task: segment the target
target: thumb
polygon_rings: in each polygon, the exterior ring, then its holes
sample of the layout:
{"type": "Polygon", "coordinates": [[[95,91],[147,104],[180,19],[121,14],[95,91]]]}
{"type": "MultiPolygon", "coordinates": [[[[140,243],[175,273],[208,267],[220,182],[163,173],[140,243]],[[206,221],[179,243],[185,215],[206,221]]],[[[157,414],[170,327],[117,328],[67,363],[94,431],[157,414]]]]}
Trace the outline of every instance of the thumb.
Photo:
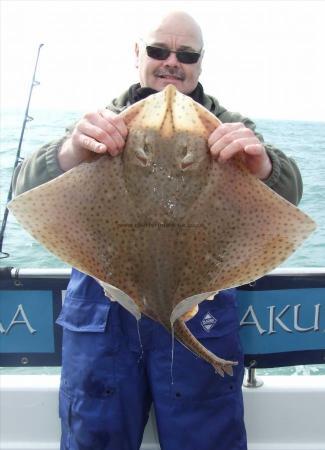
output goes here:
{"type": "Polygon", "coordinates": [[[247,155],[254,156],[262,156],[264,148],[259,143],[257,144],[252,144],[245,146],[244,151],[247,155]]]}

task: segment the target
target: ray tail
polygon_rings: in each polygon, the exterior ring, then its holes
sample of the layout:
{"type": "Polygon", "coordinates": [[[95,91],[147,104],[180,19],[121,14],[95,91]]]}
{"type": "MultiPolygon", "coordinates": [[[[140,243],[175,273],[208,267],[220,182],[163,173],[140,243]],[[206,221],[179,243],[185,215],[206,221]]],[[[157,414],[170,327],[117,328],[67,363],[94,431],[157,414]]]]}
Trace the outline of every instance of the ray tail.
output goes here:
{"type": "Polygon", "coordinates": [[[182,320],[177,319],[173,326],[175,336],[184,346],[190,350],[196,355],[200,357],[213,366],[215,370],[219,375],[224,376],[224,372],[231,376],[233,375],[233,366],[238,365],[238,362],[225,360],[219,357],[208,350],[196,339],[182,320]]]}

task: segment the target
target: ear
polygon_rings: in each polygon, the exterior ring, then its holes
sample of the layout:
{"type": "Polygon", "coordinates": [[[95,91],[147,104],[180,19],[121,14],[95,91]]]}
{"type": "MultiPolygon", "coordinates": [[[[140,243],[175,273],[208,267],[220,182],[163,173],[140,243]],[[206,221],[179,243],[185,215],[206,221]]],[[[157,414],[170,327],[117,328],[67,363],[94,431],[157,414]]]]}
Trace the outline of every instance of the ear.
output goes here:
{"type": "Polygon", "coordinates": [[[201,53],[200,60],[199,59],[200,66],[199,73],[201,76],[202,70],[202,62],[204,54],[204,48],[201,53]]]}
{"type": "Polygon", "coordinates": [[[139,46],[137,42],[135,44],[135,67],[138,68],[139,66],[139,46]]]}

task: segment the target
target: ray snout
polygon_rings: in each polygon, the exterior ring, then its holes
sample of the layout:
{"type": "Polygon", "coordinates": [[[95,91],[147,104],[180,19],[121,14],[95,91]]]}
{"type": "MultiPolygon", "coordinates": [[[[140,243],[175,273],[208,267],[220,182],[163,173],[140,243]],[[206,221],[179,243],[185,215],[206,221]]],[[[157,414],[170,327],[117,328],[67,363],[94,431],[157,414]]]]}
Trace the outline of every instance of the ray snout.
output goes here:
{"type": "Polygon", "coordinates": [[[141,101],[133,105],[121,114],[125,122],[129,129],[149,129],[158,131],[162,138],[168,138],[172,137],[174,133],[191,131],[191,133],[203,136],[207,139],[212,131],[220,124],[220,121],[208,111],[200,105],[192,100],[192,98],[179,92],[174,85],[169,84],[164,90],[141,101]]]}

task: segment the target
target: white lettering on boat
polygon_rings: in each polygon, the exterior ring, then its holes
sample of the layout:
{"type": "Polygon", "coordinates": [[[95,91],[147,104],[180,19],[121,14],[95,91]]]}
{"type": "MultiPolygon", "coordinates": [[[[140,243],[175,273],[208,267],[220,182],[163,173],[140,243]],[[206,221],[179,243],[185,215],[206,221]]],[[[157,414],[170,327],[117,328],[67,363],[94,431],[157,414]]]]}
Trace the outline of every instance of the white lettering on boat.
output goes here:
{"type": "Polygon", "coordinates": [[[0,333],[8,335],[12,328],[17,325],[25,325],[27,328],[30,334],[35,334],[37,330],[33,328],[25,312],[22,304],[19,304],[9,325],[6,330],[5,328],[1,322],[0,323],[0,333]]]}
{"type": "Polygon", "coordinates": [[[321,303],[309,306],[314,309],[311,316],[309,313],[307,317],[311,317],[310,323],[306,327],[307,324],[302,325],[301,312],[302,304],[291,305],[286,305],[279,311],[277,305],[267,306],[268,313],[262,315],[264,316],[260,320],[255,310],[253,305],[249,305],[240,322],[240,326],[255,326],[259,334],[262,335],[266,333],[269,335],[276,333],[281,329],[288,333],[299,332],[305,333],[308,332],[320,332],[320,319],[321,303]],[[263,326],[263,322],[267,318],[268,320],[268,327],[263,326]],[[288,324],[290,318],[291,327],[288,324]]]}

